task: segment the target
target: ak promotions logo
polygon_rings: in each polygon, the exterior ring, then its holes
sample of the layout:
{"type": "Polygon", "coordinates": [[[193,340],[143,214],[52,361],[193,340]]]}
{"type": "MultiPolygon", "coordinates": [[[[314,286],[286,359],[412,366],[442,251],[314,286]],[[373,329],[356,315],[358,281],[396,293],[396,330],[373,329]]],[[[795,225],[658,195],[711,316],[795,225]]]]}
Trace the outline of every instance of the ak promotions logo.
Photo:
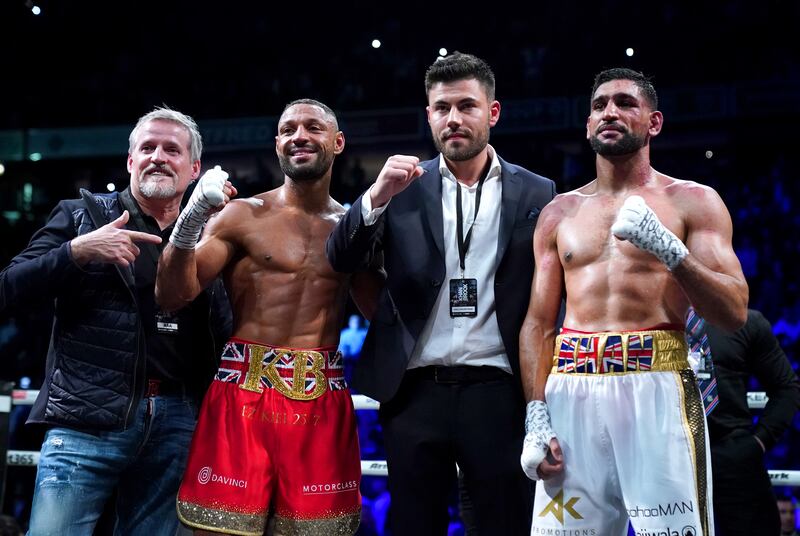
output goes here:
{"type": "Polygon", "coordinates": [[[577,496],[564,499],[564,491],[562,488],[540,513],[538,517],[544,517],[551,513],[563,526],[565,523],[565,515],[577,520],[583,519],[583,516],[579,513],[575,507],[576,503],[581,499],[577,496]]]}
{"type": "Polygon", "coordinates": [[[240,488],[247,488],[247,480],[242,480],[220,475],[214,473],[211,467],[206,466],[200,469],[197,479],[200,484],[205,485],[211,483],[218,483],[224,485],[240,488]]]}

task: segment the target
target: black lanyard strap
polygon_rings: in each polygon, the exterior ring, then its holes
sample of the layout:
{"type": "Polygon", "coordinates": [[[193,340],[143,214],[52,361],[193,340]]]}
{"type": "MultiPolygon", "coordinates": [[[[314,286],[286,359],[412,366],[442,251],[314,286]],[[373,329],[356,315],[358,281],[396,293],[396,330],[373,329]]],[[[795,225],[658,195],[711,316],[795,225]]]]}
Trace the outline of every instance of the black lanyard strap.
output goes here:
{"type": "Polygon", "coordinates": [[[457,240],[459,255],[460,266],[463,274],[465,267],[465,257],[470,244],[471,235],[480,205],[481,196],[483,184],[486,178],[486,174],[479,180],[476,191],[475,208],[472,222],[465,238],[463,231],[463,216],[461,200],[461,184],[456,179],[456,204],[457,226],[457,240]]]}

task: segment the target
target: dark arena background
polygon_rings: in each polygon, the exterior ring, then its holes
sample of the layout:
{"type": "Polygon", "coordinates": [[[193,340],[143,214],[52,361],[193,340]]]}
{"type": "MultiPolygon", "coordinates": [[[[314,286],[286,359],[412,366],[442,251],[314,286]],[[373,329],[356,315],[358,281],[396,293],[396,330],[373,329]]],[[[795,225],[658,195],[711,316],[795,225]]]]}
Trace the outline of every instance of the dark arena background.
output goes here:
{"type": "MultiPolygon", "coordinates": [[[[584,135],[593,76],[602,69],[625,65],[653,77],[665,118],[664,130],[652,143],[653,167],[668,175],[713,186],[721,195],[733,218],[735,247],[750,287],[750,307],[764,312],[796,370],[800,361],[800,240],[800,153],[797,142],[800,119],[800,3],[793,0],[674,2],[574,1],[511,3],[247,2],[1,0],[0,13],[0,263],[4,268],[43,223],[59,199],[78,197],[79,187],[100,192],[126,188],[127,137],[137,118],[158,105],[166,105],[194,116],[204,137],[203,169],[221,164],[243,197],[270,189],[283,182],[274,150],[275,120],[287,102],[304,96],[321,100],[336,110],[348,145],[334,165],[333,198],[350,204],[376,177],[386,158],[394,154],[435,155],[425,116],[424,72],[438,55],[462,50],[485,58],[495,71],[502,113],[490,141],[504,158],[555,180],[560,193],[594,179],[594,157],[584,135]]],[[[40,306],[25,314],[0,313],[0,377],[6,401],[14,389],[13,403],[0,412],[0,450],[9,462],[4,472],[3,511],[26,528],[41,432],[22,426],[30,406],[23,390],[37,390],[43,381],[51,313],[40,306]]],[[[779,495],[800,495],[800,418],[795,414],[793,427],[766,456],[779,495]]],[[[363,476],[364,513],[359,535],[382,535],[389,497],[383,475],[363,476]]],[[[362,460],[384,460],[382,440],[374,409],[358,410],[362,460]]],[[[349,368],[356,360],[364,321],[356,316],[342,336],[349,368]]],[[[454,493],[450,534],[463,534],[454,493]]],[[[756,394],[766,389],[753,380],[750,390],[756,394]]]]}

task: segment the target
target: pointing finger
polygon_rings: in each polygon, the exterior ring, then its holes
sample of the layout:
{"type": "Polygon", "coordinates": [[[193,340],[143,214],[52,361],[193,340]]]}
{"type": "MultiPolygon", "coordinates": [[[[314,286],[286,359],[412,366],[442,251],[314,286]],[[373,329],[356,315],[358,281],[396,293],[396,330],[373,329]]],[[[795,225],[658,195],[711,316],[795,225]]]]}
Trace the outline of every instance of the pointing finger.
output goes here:
{"type": "Polygon", "coordinates": [[[130,239],[135,242],[141,242],[155,244],[160,244],[162,241],[161,237],[148,233],[141,232],[137,231],[126,231],[130,239]]]}

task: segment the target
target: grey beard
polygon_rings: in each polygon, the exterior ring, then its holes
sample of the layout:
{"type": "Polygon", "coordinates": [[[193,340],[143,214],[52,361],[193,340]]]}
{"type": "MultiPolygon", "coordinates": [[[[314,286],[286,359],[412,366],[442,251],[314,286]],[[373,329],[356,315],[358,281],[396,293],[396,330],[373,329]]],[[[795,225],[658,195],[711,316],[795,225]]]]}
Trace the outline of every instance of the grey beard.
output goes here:
{"type": "Polygon", "coordinates": [[[166,199],[174,197],[176,195],[177,191],[174,183],[166,184],[160,183],[153,181],[145,181],[139,183],[139,191],[144,198],[151,199],[166,199]]]}

